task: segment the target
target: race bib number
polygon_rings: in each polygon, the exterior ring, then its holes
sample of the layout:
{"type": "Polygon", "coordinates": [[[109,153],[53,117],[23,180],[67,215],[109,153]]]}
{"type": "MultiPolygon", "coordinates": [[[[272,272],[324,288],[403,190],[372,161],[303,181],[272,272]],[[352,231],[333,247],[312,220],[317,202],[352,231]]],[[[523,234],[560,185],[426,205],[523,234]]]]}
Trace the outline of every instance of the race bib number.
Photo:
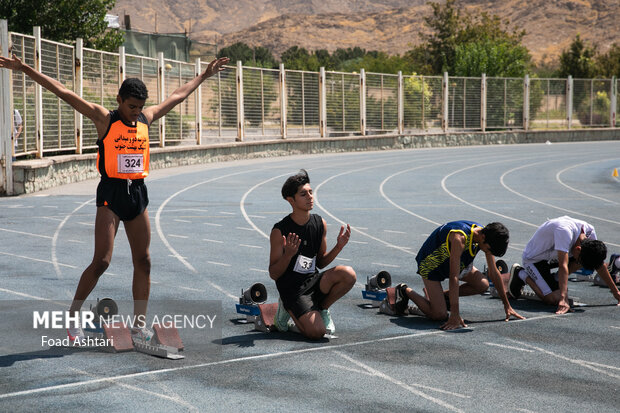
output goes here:
{"type": "Polygon", "coordinates": [[[300,254],[297,258],[294,269],[294,271],[300,273],[305,274],[314,273],[316,270],[316,257],[310,258],[304,256],[300,254]]]}
{"type": "Polygon", "coordinates": [[[118,154],[118,173],[138,173],[144,171],[144,160],[142,154],[118,154]]]}

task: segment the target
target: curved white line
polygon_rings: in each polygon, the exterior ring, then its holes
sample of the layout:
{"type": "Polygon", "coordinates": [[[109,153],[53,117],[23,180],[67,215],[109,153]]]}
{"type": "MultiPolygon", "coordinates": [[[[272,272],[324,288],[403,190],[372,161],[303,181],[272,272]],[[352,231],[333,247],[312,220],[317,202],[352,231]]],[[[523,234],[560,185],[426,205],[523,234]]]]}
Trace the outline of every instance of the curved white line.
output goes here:
{"type": "MultiPolygon", "coordinates": [[[[158,208],[155,219],[155,224],[158,235],[164,244],[175,258],[176,258],[187,268],[194,273],[198,273],[198,271],[182,256],[173,248],[166,238],[161,227],[161,213],[165,207],[173,198],[186,191],[201,185],[232,176],[248,173],[259,170],[258,168],[254,170],[246,170],[220,176],[188,186],[178,191],[167,198],[158,208]]],[[[229,293],[220,286],[208,280],[205,280],[208,284],[225,295],[233,299],[237,299],[238,297],[229,293]]]]}
{"type": "Polygon", "coordinates": [[[614,224],[619,222],[611,220],[590,215],[585,213],[564,208],[560,207],[535,199],[523,194],[516,191],[507,186],[504,181],[504,177],[508,174],[520,169],[527,168],[538,164],[547,162],[546,160],[541,162],[533,163],[520,166],[507,171],[500,176],[500,182],[504,188],[518,196],[526,199],[532,202],[536,203],[552,208],[572,214],[579,215],[587,217],[614,224]]]}
{"type": "Polygon", "coordinates": [[[561,174],[571,169],[582,166],[594,163],[598,163],[604,161],[608,161],[613,160],[619,158],[609,158],[602,160],[596,160],[575,165],[566,168],[560,171],[556,175],[556,179],[560,184],[573,191],[586,196],[606,202],[618,205],[618,202],[617,202],[601,197],[583,192],[564,183],[560,178],[561,174]]]}
{"type": "Polygon", "coordinates": [[[56,273],[58,277],[61,277],[62,275],[58,262],[57,257],[56,250],[59,234],[62,228],[71,216],[76,212],[97,198],[92,198],[87,201],[81,204],[77,207],[60,222],[52,238],[51,245],[51,256],[53,265],[56,273]]]}

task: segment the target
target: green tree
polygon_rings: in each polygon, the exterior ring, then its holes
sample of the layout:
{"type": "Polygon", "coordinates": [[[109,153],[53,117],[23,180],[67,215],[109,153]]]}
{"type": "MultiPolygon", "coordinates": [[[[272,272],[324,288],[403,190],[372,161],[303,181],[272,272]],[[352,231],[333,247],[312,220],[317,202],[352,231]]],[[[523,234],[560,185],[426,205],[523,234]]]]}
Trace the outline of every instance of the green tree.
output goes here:
{"type": "Polygon", "coordinates": [[[281,58],[282,62],[287,69],[313,71],[318,71],[321,66],[320,65],[319,60],[316,54],[311,54],[307,49],[296,46],[293,46],[282,53],[281,58]]]}
{"type": "Polygon", "coordinates": [[[609,78],[613,76],[620,77],[620,43],[614,43],[608,52],[604,54],[600,54],[596,56],[595,61],[596,69],[599,76],[609,78]]]}
{"type": "Polygon", "coordinates": [[[577,35],[567,50],[563,51],[560,56],[560,64],[559,77],[568,77],[570,74],[574,78],[582,79],[595,77],[596,71],[594,59],[596,52],[596,48],[588,45],[582,40],[579,34],[577,35]]]}
{"type": "Polygon", "coordinates": [[[237,61],[241,61],[244,66],[248,66],[266,68],[277,68],[278,65],[271,51],[265,47],[259,46],[253,48],[242,42],[238,42],[218,50],[217,57],[227,57],[231,59],[231,64],[235,65],[237,61]]]}
{"type": "Polygon", "coordinates": [[[117,29],[107,29],[107,23],[104,19],[106,14],[114,5],[116,0],[0,0],[0,18],[8,20],[9,30],[25,34],[32,33],[33,26],[40,26],[44,39],[67,43],[74,43],[77,38],[82,38],[86,47],[110,51],[115,51],[124,43],[124,34],[117,29]]]}
{"type": "MultiPolygon", "coordinates": [[[[431,31],[430,35],[421,33],[422,44],[410,54],[421,60],[419,64],[424,67],[430,67],[433,74],[438,75],[446,71],[451,74],[455,73],[458,48],[463,54],[463,47],[471,43],[478,43],[478,57],[482,57],[482,45],[487,47],[492,44],[501,45],[508,49],[514,48],[523,49],[519,51],[525,61],[521,64],[529,65],[529,53],[523,54],[524,49],[521,45],[525,32],[516,29],[512,31],[508,29],[509,21],[502,21],[497,15],[490,15],[485,12],[474,15],[462,11],[455,4],[456,0],[447,0],[445,5],[438,3],[429,3],[433,11],[432,15],[424,19],[431,31]]],[[[500,64],[490,63],[496,67],[500,64]]],[[[486,57],[493,57],[492,53],[486,57]]]]}
{"type": "Polygon", "coordinates": [[[453,75],[457,76],[478,77],[484,73],[488,76],[497,77],[524,77],[528,71],[528,67],[531,60],[528,50],[524,46],[513,44],[504,40],[496,40],[488,38],[481,41],[476,41],[457,45],[455,51],[455,59],[453,75]]]}

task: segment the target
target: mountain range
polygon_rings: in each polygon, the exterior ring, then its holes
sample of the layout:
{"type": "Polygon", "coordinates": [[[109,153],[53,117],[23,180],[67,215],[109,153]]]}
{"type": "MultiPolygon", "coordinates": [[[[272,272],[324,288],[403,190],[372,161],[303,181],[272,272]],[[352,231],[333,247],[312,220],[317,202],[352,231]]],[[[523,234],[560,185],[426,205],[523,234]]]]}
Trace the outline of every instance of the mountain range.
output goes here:
{"type": "MultiPolygon", "coordinates": [[[[423,20],[433,13],[426,0],[214,0],[151,0],[147,2],[136,2],[132,0],[118,0],[110,13],[119,14],[122,23],[125,15],[129,15],[132,30],[163,33],[188,33],[192,40],[205,43],[215,43],[221,48],[240,41],[250,45],[267,47],[277,56],[290,47],[296,45],[310,50],[323,49],[330,50],[358,46],[367,50],[378,50],[393,54],[402,54],[420,42],[420,33],[429,31],[423,20]]],[[[472,13],[487,12],[509,22],[510,29],[525,29],[524,44],[530,51],[536,61],[554,61],[566,49],[577,34],[604,53],[614,42],[620,43],[620,0],[459,0],[457,6],[472,13]]]]}

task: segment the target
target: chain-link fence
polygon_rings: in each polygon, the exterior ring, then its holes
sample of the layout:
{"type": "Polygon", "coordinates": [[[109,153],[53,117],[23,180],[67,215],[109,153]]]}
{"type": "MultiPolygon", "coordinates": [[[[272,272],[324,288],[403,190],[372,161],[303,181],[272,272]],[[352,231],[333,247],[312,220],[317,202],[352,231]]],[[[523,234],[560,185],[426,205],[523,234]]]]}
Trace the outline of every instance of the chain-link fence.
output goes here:
{"type": "MultiPolygon", "coordinates": [[[[201,84],[200,88],[150,127],[150,144],[161,146],[194,145],[275,139],[383,134],[504,130],[555,129],[615,127],[616,113],[619,101],[617,79],[553,79],[433,76],[414,76],[373,73],[315,72],[244,67],[239,62],[201,84]]],[[[55,79],[87,100],[111,109],[115,108],[118,89],[124,77],[138,77],[144,81],[150,93],[147,105],[157,104],[206,68],[207,62],[189,63],[166,59],[161,55],[156,59],[126,54],[122,48],[116,53],[105,52],[74,46],[43,40],[35,33],[35,37],[10,32],[14,53],[36,69],[55,79]]],[[[92,151],[96,148],[97,132],[92,122],[80,118],[69,105],[40,87],[22,73],[12,73],[11,105],[19,111],[23,120],[23,131],[15,147],[15,156],[92,151]]]]}

